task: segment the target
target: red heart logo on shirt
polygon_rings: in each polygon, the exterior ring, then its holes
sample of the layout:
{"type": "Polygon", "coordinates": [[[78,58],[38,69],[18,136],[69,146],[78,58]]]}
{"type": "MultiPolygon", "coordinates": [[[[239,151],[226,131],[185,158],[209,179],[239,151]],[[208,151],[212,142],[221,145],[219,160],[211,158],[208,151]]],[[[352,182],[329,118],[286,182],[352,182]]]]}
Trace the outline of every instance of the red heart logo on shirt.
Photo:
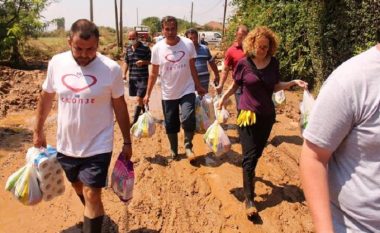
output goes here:
{"type": "Polygon", "coordinates": [[[97,81],[96,77],[95,77],[91,75],[86,75],[80,76],[73,74],[67,74],[61,77],[63,78],[61,79],[64,86],[65,86],[72,91],[76,93],[80,92],[94,85],[97,81]]]}
{"type": "Polygon", "coordinates": [[[165,57],[166,60],[173,63],[177,63],[178,62],[184,57],[185,53],[184,51],[175,51],[171,54],[167,54],[165,57]]]}

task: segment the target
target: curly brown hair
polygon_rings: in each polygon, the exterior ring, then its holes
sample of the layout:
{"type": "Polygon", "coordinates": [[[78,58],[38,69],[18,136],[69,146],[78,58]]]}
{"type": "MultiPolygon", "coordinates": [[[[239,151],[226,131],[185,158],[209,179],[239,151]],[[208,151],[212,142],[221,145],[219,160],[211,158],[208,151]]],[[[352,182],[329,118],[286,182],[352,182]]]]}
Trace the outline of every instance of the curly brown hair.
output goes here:
{"type": "Polygon", "coordinates": [[[247,36],[244,40],[243,42],[243,46],[244,54],[247,56],[251,56],[255,54],[255,44],[257,39],[263,36],[267,38],[269,41],[268,55],[273,56],[276,52],[278,48],[279,44],[279,40],[278,37],[272,30],[265,26],[259,26],[250,31],[247,36]]]}

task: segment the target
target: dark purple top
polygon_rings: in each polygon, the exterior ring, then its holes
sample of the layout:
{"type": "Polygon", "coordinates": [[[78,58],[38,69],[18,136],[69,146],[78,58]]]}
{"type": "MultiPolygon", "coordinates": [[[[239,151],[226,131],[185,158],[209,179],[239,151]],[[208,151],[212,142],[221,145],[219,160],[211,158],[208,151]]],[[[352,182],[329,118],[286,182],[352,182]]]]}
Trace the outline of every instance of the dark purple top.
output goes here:
{"type": "Polygon", "coordinates": [[[272,57],[268,65],[263,69],[257,69],[254,63],[250,58],[245,57],[240,59],[235,68],[233,76],[236,84],[242,87],[242,92],[240,98],[238,109],[245,110],[249,110],[253,111],[257,114],[266,116],[275,114],[275,110],[274,105],[272,99],[272,95],[274,91],[274,86],[280,81],[279,64],[276,58],[272,57]]]}

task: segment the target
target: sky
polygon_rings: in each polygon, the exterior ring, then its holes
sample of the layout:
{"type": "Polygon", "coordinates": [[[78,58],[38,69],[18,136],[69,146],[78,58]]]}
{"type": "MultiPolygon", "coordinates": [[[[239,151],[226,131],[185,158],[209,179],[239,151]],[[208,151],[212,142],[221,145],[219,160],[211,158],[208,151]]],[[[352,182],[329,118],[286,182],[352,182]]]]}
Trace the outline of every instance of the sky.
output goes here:
{"type": "MultiPolygon", "coordinates": [[[[223,22],[224,4],[225,0],[132,0],[123,0],[123,26],[128,27],[134,27],[137,23],[141,25],[141,20],[148,17],[155,16],[161,18],[164,16],[171,15],[186,20],[190,22],[191,16],[191,5],[193,1],[193,21],[201,25],[208,23],[210,21],[223,22]]],[[[66,30],[68,30],[73,22],[81,18],[86,18],[90,19],[90,15],[89,8],[90,0],[56,0],[57,2],[50,4],[42,14],[44,18],[43,20],[49,21],[55,18],[59,18],[64,17],[66,30]]],[[[115,27],[114,4],[114,0],[93,0],[94,22],[99,26],[106,26],[115,27]]],[[[227,19],[233,12],[232,7],[228,4],[231,0],[227,0],[227,19]]],[[[121,0],[117,0],[118,5],[121,0]]]]}

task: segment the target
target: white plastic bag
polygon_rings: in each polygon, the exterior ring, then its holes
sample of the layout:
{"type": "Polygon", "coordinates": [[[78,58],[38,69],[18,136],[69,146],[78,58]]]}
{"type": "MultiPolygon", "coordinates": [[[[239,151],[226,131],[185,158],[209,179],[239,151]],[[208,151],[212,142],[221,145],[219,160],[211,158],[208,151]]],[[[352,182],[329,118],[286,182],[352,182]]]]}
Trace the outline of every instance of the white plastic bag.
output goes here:
{"type": "Polygon", "coordinates": [[[155,122],[162,122],[164,121],[164,117],[162,109],[162,93],[161,88],[159,84],[159,78],[158,76],[156,83],[153,88],[150,96],[149,105],[149,109],[148,109],[153,118],[154,118],[155,122]]]}
{"type": "Polygon", "coordinates": [[[36,148],[32,147],[28,149],[26,156],[26,164],[10,176],[9,177],[6,184],[6,190],[10,191],[20,202],[26,205],[33,205],[39,203],[42,199],[46,201],[50,200],[59,195],[63,194],[65,189],[64,184],[63,170],[62,169],[56,158],[56,151],[54,147],[49,146],[46,148],[36,148]],[[45,184],[49,184],[49,194],[40,188],[45,184]]]}
{"type": "Polygon", "coordinates": [[[307,127],[308,121],[309,116],[313,107],[315,101],[313,97],[309,91],[308,90],[304,90],[302,103],[301,101],[300,106],[300,110],[301,114],[300,121],[301,133],[307,127]]]}
{"type": "Polygon", "coordinates": [[[14,189],[15,185],[25,170],[26,169],[26,165],[25,165],[9,176],[6,183],[5,190],[10,191],[13,189],[14,189]]]}
{"type": "Polygon", "coordinates": [[[146,107],[146,111],[141,115],[139,117],[136,123],[132,125],[131,129],[130,130],[131,134],[137,138],[144,138],[142,137],[148,138],[152,136],[155,132],[155,122],[153,117],[146,107]]]}
{"type": "Polygon", "coordinates": [[[231,146],[231,143],[228,137],[221,126],[220,125],[217,120],[207,129],[207,130],[203,138],[205,142],[208,146],[215,154],[215,155],[219,156],[226,152],[230,150],[231,146]]]}
{"type": "Polygon", "coordinates": [[[286,101],[285,92],[282,90],[279,91],[272,94],[272,100],[275,106],[277,106],[285,103],[286,101]]]}
{"type": "Polygon", "coordinates": [[[220,123],[226,123],[230,116],[229,112],[226,110],[224,106],[223,106],[221,110],[216,110],[217,120],[220,123]]]}
{"type": "MultiPolygon", "coordinates": [[[[221,95],[216,95],[218,96],[215,96],[213,101],[214,107],[215,116],[219,123],[226,123],[228,119],[230,116],[229,112],[226,109],[224,105],[227,103],[224,103],[221,110],[218,110],[218,106],[221,95]]],[[[228,100],[225,102],[229,102],[229,100],[228,100]]]]}
{"type": "Polygon", "coordinates": [[[10,190],[19,201],[25,205],[34,205],[38,203],[42,200],[42,194],[38,184],[36,171],[32,164],[28,163],[25,167],[16,182],[13,188],[10,190]]]}
{"type": "Polygon", "coordinates": [[[205,110],[201,103],[200,97],[198,96],[197,95],[195,102],[195,109],[196,127],[195,132],[200,133],[202,134],[206,132],[207,129],[210,125],[211,124],[208,116],[207,115],[205,110]]]}
{"type": "Polygon", "coordinates": [[[215,112],[213,102],[213,98],[208,94],[207,94],[203,96],[201,100],[201,104],[207,115],[210,121],[210,125],[216,118],[215,117],[215,112]]]}

